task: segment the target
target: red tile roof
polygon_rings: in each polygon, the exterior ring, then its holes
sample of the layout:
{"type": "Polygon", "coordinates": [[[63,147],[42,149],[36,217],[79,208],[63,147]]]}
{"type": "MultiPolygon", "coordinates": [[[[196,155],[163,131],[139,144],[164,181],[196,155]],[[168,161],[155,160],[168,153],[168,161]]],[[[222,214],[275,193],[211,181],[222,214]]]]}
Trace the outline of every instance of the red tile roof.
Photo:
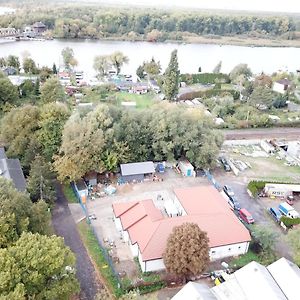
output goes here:
{"type": "MultiPolygon", "coordinates": [[[[175,226],[178,226],[186,222],[192,222],[198,224],[200,228],[208,234],[210,248],[215,247],[250,241],[251,237],[248,231],[233,213],[218,191],[211,186],[204,186],[182,189],[176,189],[174,192],[187,214],[186,216],[175,217],[171,218],[164,218],[160,212],[154,205],[152,200],[141,201],[134,205],[120,215],[121,222],[124,230],[128,229],[128,231],[132,244],[137,243],[141,252],[143,261],[162,258],[163,253],[165,249],[168,237],[175,226]]],[[[120,211],[122,207],[119,210],[119,204],[114,204],[114,211],[120,211]]]]}

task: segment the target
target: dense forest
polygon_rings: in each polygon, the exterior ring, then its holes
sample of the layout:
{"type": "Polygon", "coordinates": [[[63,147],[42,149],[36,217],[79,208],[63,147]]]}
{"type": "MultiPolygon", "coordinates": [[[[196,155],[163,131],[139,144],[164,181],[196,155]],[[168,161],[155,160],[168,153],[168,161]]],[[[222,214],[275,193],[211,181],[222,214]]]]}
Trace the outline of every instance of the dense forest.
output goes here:
{"type": "Polygon", "coordinates": [[[291,17],[281,16],[258,15],[256,16],[247,14],[243,15],[216,14],[198,11],[194,12],[185,11],[181,12],[164,10],[160,11],[153,9],[142,10],[129,8],[112,8],[89,5],[64,5],[50,6],[38,5],[34,7],[29,7],[21,6],[16,15],[10,15],[2,16],[0,22],[0,27],[10,27],[21,28],[25,25],[40,21],[44,22],[55,37],[64,38],[97,38],[120,37],[134,40],[145,39],[152,41],[162,41],[168,39],[180,40],[185,35],[227,36],[240,35],[248,35],[256,37],[280,37],[293,40],[296,27],[296,22],[291,17]]]}

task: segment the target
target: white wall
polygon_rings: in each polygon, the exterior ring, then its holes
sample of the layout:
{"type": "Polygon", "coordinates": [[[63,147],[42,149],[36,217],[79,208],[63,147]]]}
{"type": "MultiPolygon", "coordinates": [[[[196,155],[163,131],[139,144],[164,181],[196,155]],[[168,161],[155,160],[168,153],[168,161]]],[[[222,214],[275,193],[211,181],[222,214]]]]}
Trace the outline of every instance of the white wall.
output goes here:
{"type": "Polygon", "coordinates": [[[146,262],[146,272],[150,272],[155,271],[164,270],[165,268],[165,266],[163,262],[163,259],[157,259],[155,260],[150,260],[146,262]]]}
{"type": "Polygon", "coordinates": [[[128,242],[129,240],[129,235],[127,231],[125,230],[126,231],[122,231],[122,235],[125,242],[128,242]]]}
{"type": "Polygon", "coordinates": [[[242,242],[244,243],[240,243],[229,245],[211,248],[210,251],[210,259],[213,260],[221,259],[226,257],[235,256],[241,255],[247,253],[249,245],[249,242],[242,242]]]}
{"type": "Polygon", "coordinates": [[[114,217],[114,219],[115,225],[118,231],[123,231],[123,230],[120,218],[118,218],[114,217]]]}
{"type": "Polygon", "coordinates": [[[140,251],[138,249],[138,258],[140,266],[143,272],[147,272],[145,271],[146,269],[146,262],[143,261],[142,258],[140,251]]]}
{"type": "Polygon", "coordinates": [[[283,94],[285,93],[284,86],[285,85],[275,82],[274,81],[273,87],[273,91],[278,92],[282,94],[283,94]]]}
{"type": "Polygon", "coordinates": [[[130,245],[130,249],[132,253],[132,254],[134,257],[138,257],[139,253],[139,251],[138,244],[136,243],[132,245],[129,241],[130,245]]]}
{"type": "Polygon", "coordinates": [[[177,197],[175,195],[173,202],[178,211],[180,215],[184,216],[188,215],[187,214],[184,209],[177,197]]]}

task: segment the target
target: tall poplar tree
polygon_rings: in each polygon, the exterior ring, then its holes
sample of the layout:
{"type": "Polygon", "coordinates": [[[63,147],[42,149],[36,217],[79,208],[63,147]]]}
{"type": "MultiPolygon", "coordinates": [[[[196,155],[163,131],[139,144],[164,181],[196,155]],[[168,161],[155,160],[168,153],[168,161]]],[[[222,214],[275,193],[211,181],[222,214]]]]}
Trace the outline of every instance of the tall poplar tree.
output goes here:
{"type": "Polygon", "coordinates": [[[164,77],[163,90],[167,100],[171,100],[172,101],[176,100],[179,90],[179,77],[180,73],[178,64],[177,51],[178,50],[173,50],[171,54],[171,58],[168,66],[164,74],[164,77]]]}

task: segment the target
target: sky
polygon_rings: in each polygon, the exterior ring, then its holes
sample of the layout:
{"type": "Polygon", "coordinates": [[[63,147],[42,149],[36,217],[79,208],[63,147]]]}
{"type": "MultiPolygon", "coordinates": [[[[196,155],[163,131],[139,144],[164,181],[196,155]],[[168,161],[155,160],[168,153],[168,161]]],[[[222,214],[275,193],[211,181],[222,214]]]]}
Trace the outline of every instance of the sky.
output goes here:
{"type": "Polygon", "coordinates": [[[135,4],[142,5],[149,5],[157,7],[161,5],[169,6],[186,7],[194,7],[208,9],[220,9],[243,10],[267,11],[280,12],[287,12],[300,13],[300,0],[110,0],[106,2],[113,3],[135,4]]]}

